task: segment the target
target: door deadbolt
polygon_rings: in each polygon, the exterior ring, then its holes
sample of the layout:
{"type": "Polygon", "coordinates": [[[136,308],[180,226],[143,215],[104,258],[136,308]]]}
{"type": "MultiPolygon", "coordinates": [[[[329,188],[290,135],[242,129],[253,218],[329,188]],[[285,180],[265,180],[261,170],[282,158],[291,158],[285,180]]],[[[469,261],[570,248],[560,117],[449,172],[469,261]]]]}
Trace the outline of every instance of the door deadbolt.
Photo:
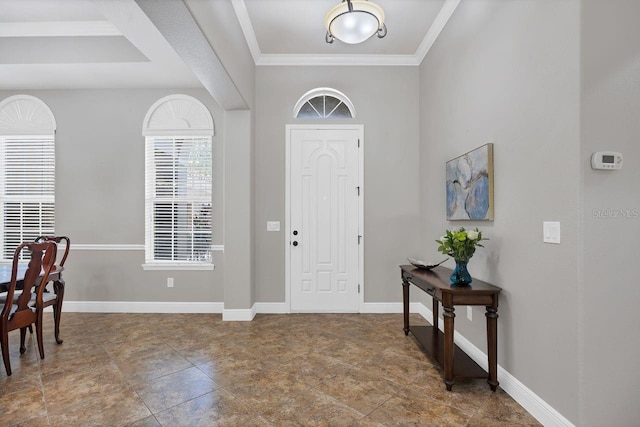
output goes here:
{"type": "Polygon", "coordinates": [[[292,245],[293,243],[293,246],[298,246],[298,242],[297,241],[293,241],[292,245]]]}

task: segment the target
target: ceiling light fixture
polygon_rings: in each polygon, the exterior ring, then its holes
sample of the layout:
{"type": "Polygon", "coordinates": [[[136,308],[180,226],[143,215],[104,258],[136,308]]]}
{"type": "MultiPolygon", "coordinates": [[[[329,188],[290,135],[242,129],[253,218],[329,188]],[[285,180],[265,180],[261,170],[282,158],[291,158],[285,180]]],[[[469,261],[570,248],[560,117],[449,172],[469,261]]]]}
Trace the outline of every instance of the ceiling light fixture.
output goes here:
{"type": "Polygon", "coordinates": [[[379,6],[367,0],[343,0],[342,2],[330,10],[325,19],[325,26],[327,30],[325,41],[330,44],[336,39],[348,44],[357,44],[365,41],[375,34],[380,38],[386,37],[387,29],[384,23],[385,17],[383,9],[379,6]]]}

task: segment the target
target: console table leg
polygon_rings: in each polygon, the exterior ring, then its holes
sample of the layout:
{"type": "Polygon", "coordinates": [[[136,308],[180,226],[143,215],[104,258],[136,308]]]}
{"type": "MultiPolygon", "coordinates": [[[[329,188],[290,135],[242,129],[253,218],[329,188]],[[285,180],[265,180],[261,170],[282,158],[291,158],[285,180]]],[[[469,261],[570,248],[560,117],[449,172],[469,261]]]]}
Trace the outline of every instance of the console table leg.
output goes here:
{"type": "Polygon", "coordinates": [[[406,337],[408,334],[410,329],[409,328],[409,287],[410,283],[404,279],[402,284],[403,288],[403,303],[404,323],[404,327],[403,329],[406,337]]]}
{"type": "Polygon", "coordinates": [[[433,296],[432,303],[432,316],[434,331],[434,333],[438,334],[439,324],[439,304],[438,300],[434,297],[433,296]]]}
{"type": "Polygon", "coordinates": [[[499,384],[497,377],[497,322],[498,316],[496,307],[487,306],[485,315],[487,320],[487,339],[489,374],[488,382],[492,391],[496,391],[499,384]]]}
{"type": "Polygon", "coordinates": [[[453,362],[454,344],[454,328],[455,308],[443,306],[444,314],[443,312],[444,322],[444,369],[445,377],[444,381],[448,391],[451,391],[454,381],[454,366],[453,362]]]}

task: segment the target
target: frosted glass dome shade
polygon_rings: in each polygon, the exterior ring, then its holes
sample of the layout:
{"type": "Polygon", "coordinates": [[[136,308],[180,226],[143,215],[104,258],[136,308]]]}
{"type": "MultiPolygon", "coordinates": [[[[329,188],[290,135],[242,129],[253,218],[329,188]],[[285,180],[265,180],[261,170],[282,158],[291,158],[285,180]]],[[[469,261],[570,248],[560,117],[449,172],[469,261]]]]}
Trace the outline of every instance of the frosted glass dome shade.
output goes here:
{"type": "MultiPolygon", "coordinates": [[[[384,11],[377,5],[365,0],[351,0],[350,2],[345,1],[334,7],[326,16],[325,23],[329,35],[334,37],[348,44],[357,44],[365,41],[384,28],[384,11]]],[[[386,32],[386,27],[384,33],[379,37],[383,37],[386,32]]]]}

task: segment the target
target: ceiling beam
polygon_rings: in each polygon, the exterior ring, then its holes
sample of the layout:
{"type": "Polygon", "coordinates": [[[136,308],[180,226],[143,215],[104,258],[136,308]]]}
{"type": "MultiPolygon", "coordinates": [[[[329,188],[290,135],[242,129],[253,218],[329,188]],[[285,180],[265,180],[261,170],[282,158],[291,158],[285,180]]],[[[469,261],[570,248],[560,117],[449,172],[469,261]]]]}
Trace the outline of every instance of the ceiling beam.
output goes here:
{"type": "Polygon", "coordinates": [[[175,0],[134,0],[137,4],[218,103],[224,110],[248,110],[248,105],[189,11],[183,1],[175,0]]]}

